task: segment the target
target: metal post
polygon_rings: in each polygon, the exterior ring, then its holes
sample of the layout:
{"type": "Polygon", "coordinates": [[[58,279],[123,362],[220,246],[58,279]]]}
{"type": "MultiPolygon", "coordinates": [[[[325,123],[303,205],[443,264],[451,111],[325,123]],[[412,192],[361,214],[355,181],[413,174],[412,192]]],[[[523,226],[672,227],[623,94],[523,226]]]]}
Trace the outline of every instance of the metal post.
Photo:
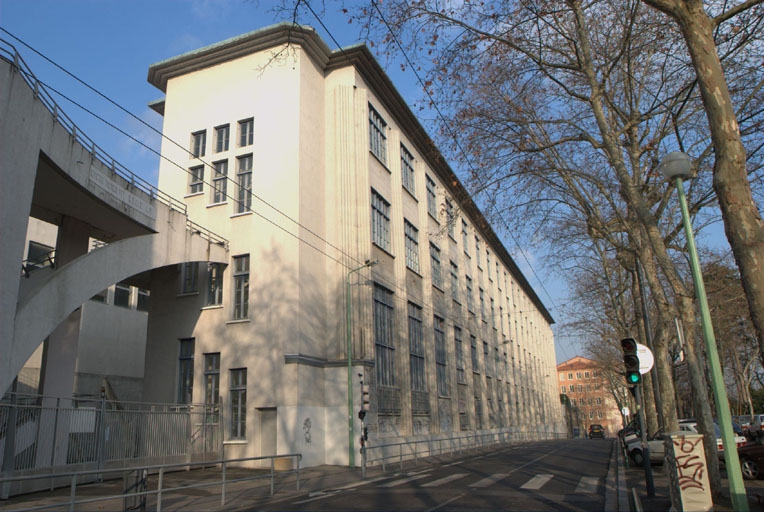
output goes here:
{"type": "Polygon", "coordinates": [[[655,488],[650,456],[649,445],[646,438],[645,425],[644,408],[643,399],[641,391],[642,385],[638,384],[634,387],[635,395],[635,400],[638,408],[637,415],[641,436],[641,442],[643,457],[643,463],[645,474],[646,487],[648,496],[655,497],[655,488]]]}
{"type": "Polygon", "coordinates": [[[702,331],[706,347],[711,385],[714,395],[724,448],[725,465],[727,473],[732,503],[735,510],[745,512],[749,510],[748,502],[732,426],[732,422],[728,398],[724,386],[724,380],[714,334],[700,265],[681,177],[676,177],[674,181],[677,188],[690,260],[690,264],[701,316],[702,331]]]}

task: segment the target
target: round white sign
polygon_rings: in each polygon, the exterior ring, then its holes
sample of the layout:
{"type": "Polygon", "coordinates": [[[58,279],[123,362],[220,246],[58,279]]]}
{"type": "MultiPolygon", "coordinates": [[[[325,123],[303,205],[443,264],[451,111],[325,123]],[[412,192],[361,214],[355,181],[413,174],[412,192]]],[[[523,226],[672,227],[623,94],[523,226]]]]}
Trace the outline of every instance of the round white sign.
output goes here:
{"type": "Polygon", "coordinates": [[[639,360],[639,368],[640,374],[645,374],[651,370],[654,364],[654,357],[652,352],[647,346],[637,343],[637,353],[639,360]]]}

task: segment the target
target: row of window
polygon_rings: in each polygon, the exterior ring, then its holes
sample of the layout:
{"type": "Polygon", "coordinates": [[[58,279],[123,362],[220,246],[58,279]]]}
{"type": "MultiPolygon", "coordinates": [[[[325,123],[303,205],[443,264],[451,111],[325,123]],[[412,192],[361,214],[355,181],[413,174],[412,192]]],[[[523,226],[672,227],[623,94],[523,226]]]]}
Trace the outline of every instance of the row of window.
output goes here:
{"type": "MultiPolygon", "coordinates": [[[[250,259],[249,254],[233,256],[232,320],[242,320],[248,318],[250,259]]],[[[223,304],[224,274],[224,265],[215,263],[208,263],[207,267],[205,288],[206,294],[205,302],[206,306],[219,306],[223,304]]],[[[199,293],[199,285],[200,269],[199,262],[188,262],[181,265],[180,294],[183,295],[199,293]]]]}
{"type": "MultiPolygon", "coordinates": [[[[229,150],[230,134],[230,124],[225,124],[214,127],[213,131],[213,147],[215,153],[221,153],[229,150]]],[[[192,158],[201,158],[206,156],[207,148],[207,130],[202,130],[191,133],[191,147],[189,152],[192,158]]],[[[253,145],[254,141],[254,122],[253,118],[238,121],[238,147],[244,147],[253,145]]]]}
{"type": "MultiPolygon", "coordinates": [[[[230,411],[229,439],[245,439],[247,411],[246,400],[247,368],[235,368],[229,370],[229,400],[230,411]]],[[[178,387],[177,398],[179,404],[193,404],[195,338],[181,339],[179,346],[178,387]]],[[[208,353],[203,355],[204,359],[204,404],[209,407],[211,411],[216,411],[220,401],[220,353],[208,353]]]]}
{"type": "Polygon", "coordinates": [[[582,397],[577,399],[579,400],[577,402],[575,398],[571,398],[571,403],[581,405],[587,405],[591,406],[596,404],[597,405],[602,405],[603,399],[599,397],[594,398],[590,397],[586,399],[582,397]]]}
{"type": "MultiPolygon", "coordinates": [[[[575,379],[579,379],[585,378],[583,379],[597,378],[597,373],[594,369],[593,371],[582,371],[584,372],[579,371],[575,372],[575,379]]],[[[566,374],[567,376],[567,380],[574,380],[574,372],[568,372],[567,374],[563,372],[559,374],[559,380],[562,381],[566,380],[566,374]]]]}
{"type": "MultiPolygon", "coordinates": [[[[572,384],[566,387],[565,385],[560,387],[560,390],[563,394],[568,392],[572,393],[576,392],[576,385],[572,384]]],[[[592,384],[586,384],[586,386],[579,384],[577,387],[577,391],[580,393],[585,391],[590,392],[592,391],[592,384]]],[[[596,390],[600,389],[600,386],[596,386],[595,389],[596,390]]]]}

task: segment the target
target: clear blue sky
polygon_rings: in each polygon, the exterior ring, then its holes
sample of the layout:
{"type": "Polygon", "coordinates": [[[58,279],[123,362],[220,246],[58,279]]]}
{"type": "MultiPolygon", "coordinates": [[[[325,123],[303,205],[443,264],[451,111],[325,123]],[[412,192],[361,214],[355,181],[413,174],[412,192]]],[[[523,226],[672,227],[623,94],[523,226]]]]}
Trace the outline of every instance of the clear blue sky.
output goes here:
{"type": "MultiPolygon", "coordinates": [[[[153,63],[282,21],[291,21],[291,13],[273,10],[281,2],[263,0],[0,0],[0,27],[14,36],[0,31],[0,38],[14,45],[37,77],[44,82],[155,150],[159,150],[160,137],[150,129],[117,108],[24,46],[22,41],[157,129],[161,128],[161,117],[147,107],[150,102],[162,97],[162,93],[146,82],[148,67],[153,63]]],[[[106,125],[64,98],[55,97],[62,108],[87,135],[117,161],[152,184],[156,183],[159,159],[156,154],[106,125]]],[[[331,48],[359,42],[359,25],[348,23],[348,16],[342,12],[342,5],[369,3],[362,0],[311,0],[310,4],[330,31],[323,30],[318,20],[307,10],[303,8],[297,22],[315,27],[331,48]]],[[[559,307],[566,301],[564,285],[555,279],[541,274],[541,265],[534,261],[534,273],[511,240],[504,243],[558,324],[565,322],[559,307]]],[[[398,63],[392,63],[387,70],[397,88],[410,104],[417,100],[420,89],[411,73],[402,73],[398,63]]],[[[580,352],[576,340],[555,329],[558,362],[571,358],[580,352]]]]}

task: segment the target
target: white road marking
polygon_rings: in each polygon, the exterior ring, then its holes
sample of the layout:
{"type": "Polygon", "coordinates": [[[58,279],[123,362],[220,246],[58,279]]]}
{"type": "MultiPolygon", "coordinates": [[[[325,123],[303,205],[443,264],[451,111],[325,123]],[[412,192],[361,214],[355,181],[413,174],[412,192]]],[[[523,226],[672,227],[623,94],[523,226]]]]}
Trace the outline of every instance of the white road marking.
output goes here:
{"type": "Polygon", "coordinates": [[[457,473],[428,483],[423,485],[422,487],[436,487],[450,482],[464,477],[468,475],[468,473],[457,473]]]}
{"type": "Polygon", "coordinates": [[[386,488],[392,487],[415,480],[423,478],[430,476],[429,474],[422,474],[413,476],[397,480],[380,485],[379,487],[386,488]]]}
{"type": "Polygon", "coordinates": [[[454,497],[432,508],[426,510],[425,512],[433,512],[455,501],[463,496],[463,494],[454,497]]]}
{"type": "Polygon", "coordinates": [[[554,475],[544,474],[540,474],[535,476],[521,486],[521,489],[526,489],[537,490],[544,486],[546,483],[552,479],[554,475]]]}
{"type": "Polygon", "coordinates": [[[595,477],[581,477],[578,485],[575,491],[577,493],[596,493],[599,483],[599,478],[595,477]]]}
{"type": "Polygon", "coordinates": [[[476,487],[480,488],[489,486],[502,479],[509,475],[507,474],[497,473],[483,479],[470,485],[469,487],[476,487]]]}

